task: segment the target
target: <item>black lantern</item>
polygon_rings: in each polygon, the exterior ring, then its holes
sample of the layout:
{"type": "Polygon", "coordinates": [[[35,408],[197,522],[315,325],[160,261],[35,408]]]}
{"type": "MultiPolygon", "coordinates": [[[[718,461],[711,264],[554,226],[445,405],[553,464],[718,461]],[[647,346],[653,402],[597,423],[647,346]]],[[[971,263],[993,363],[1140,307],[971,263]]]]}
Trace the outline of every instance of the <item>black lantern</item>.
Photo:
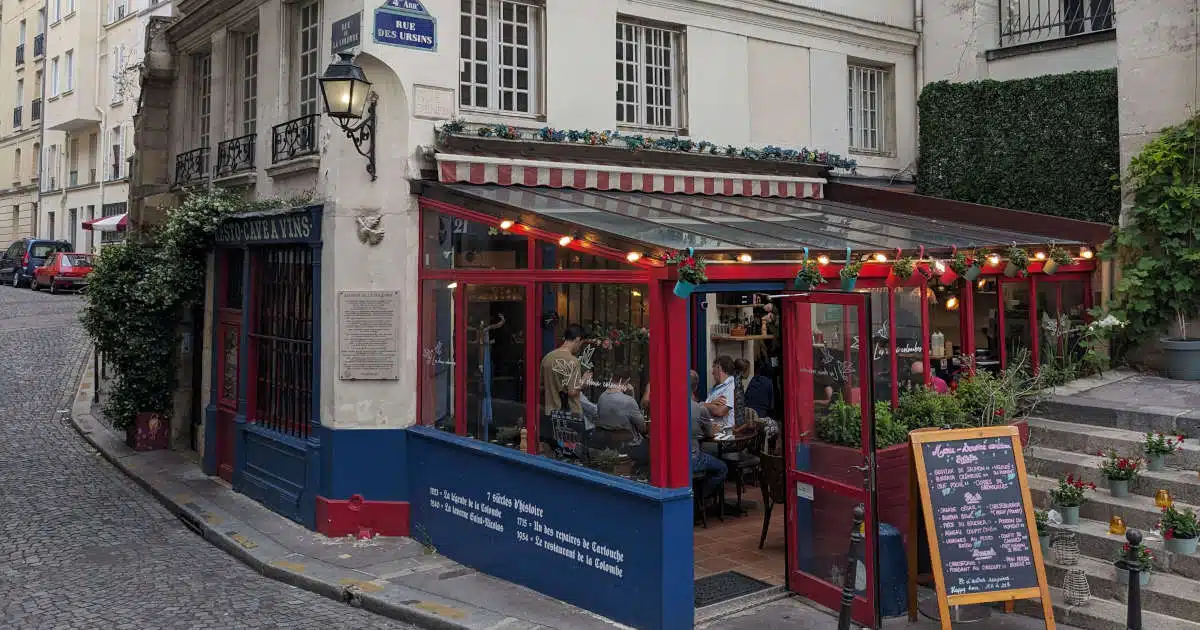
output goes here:
{"type": "Polygon", "coordinates": [[[375,110],[377,97],[371,90],[371,85],[361,67],[354,63],[352,54],[338,53],[339,59],[331,64],[319,79],[327,113],[353,142],[357,151],[368,159],[367,170],[373,182],[376,178],[374,141],[376,120],[375,110]],[[360,121],[357,125],[352,121],[360,121]]]}

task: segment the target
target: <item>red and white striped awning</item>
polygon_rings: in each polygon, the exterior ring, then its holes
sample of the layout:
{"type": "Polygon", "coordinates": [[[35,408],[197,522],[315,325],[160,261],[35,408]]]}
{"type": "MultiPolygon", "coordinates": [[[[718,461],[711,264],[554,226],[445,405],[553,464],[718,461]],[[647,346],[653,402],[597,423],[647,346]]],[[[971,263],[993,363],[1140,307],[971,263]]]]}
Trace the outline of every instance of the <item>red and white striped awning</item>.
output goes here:
{"type": "Polygon", "coordinates": [[[127,230],[128,224],[127,213],[120,214],[83,222],[82,225],[85,230],[90,230],[102,232],[121,232],[127,230]]]}

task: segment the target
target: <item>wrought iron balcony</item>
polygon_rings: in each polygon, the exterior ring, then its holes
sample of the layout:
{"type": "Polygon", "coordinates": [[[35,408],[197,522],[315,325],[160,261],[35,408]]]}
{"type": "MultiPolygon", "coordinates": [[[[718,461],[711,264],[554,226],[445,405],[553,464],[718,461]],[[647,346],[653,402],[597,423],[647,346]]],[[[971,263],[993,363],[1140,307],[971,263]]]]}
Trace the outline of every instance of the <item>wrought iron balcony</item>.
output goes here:
{"type": "Polygon", "coordinates": [[[272,127],[272,162],[276,163],[305,155],[315,154],[317,150],[316,138],[318,114],[300,117],[272,127]]]}
{"type": "Polygon", "coordinates": [[[41,119],[42,111],[42,100],[40,97],[34,99],[31,104],[31,121],[37,121],[41,119]]]}
{"type": "Polygon", "coordinates": [[[44,57],[45,53],[45,34],[43,33],[35,36],[33,45],[34,51],[34,58],[44,57]]]}
{"type": "Polygon", "coordinates": [[[218,143],[218,155],[216,167],[216,176],[221,177],[247,170],[252,170],[255,165],[255,156],[256,134],[250,134],[218,143]]]}
{"type": "Polygon", "coordinates": [[[1043,0],[1010,0],[1001,3],[1000,28],[1000,46],[1009,46],[1037,42],[1094,32],[1111,30],[1115,28],[1114,0],[1057,0],[1050,2],[1043,0]]]}
{"type": "Polygon", "coordinates": [[[18,106],[14,107],[13,114],[13,127],[18,128],[22,126],[22,120],[23,106],[18,106]]]}
{"type": "Polygon", "coordinates": [[[196,149],[177,155],[176,159],[175,184],[182,185],[202,181],[207,177],[209,158],[209,149],[205,147],[196,149]]]}
{"type": "Polygon", "coordinates": [[[25,44],[23,43],[16,46],[15,57],[15,62],[17,66],[25,64],[25,44]]]}

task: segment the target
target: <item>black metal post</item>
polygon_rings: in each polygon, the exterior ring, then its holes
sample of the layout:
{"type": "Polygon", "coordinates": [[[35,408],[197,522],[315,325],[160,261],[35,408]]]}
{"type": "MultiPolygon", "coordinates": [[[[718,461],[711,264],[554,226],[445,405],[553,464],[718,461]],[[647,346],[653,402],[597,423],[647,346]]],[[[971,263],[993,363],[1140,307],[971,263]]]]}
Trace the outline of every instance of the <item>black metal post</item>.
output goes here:
{"type": "Polygon", "coordinates": [[[851,533],[843,587],[841,605],[838,622],[838,630],[849,630],[852,616],[852,610],[856,592],[856,585],[858,558],[861,553],[864,540],[864,535],[862,528],[865,518],[865,507],[860,503],[854,508],[853,515],[854,522],[851,533]]]}
{"type": "Polygon", "coordinates": [[[1126,534],[1129,549],[1124,559],[1118,561],[1118,567],[1125,569],[1128,573],[1127,624],[1127,630],[1142,630],[1142,613],[1140,583],[1141,564],[1139,554],[1143,538],[1141,532],[1135,529],[1129,529],[1126,534]]]}
{"type": "Polygon", "coordinates": [[[100,354],[98,346],[94,346],[93,384],[93,402],[98,403],[100,399],[99,390],[100,373],[99,369],[100,359],[100,354]]]}

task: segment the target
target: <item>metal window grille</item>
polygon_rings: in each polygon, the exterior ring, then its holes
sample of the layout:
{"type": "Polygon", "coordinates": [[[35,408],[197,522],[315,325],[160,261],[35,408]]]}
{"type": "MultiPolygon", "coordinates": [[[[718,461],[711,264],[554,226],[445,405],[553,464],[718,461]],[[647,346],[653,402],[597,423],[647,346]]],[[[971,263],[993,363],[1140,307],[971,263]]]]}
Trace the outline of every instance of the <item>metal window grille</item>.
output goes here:
{"type": "Polygon", "coordinates": [[[889,71],[879,68],[856,66],[848,66],[848,112],[849,146],[852,150],[880,152],[887,150],[885,128],[886,85],[888,85],[889,71]]]}
{"type": "Polygon", "coordinates": [[[460,104],[465,107],[523,114],[536,114],[538,46],[540,7],[508,0],[461,0],[460,67],[460,104]]]}
{"type": "Polygon", "coordinates": [[[211,81],[212,59],[211,53],[206,53],[193,57],[193,74],[195,81],[194,86],[197,102],[196,101],[198,146],[202,148],[208,147],[210,139],[211,127],[211,81]]]}
{"type": "Polygon", "coordinates": [[[1009,46],[1113,29],[1115,24],[1114,0],[1005,0],[1000,7],[1000,46],[1009,46]]]}
{"type": "Polygon", "coordinates": [[[254,400],[254,422],[268,429],[305,439],[311,431],[311,401],[313,360],[313,261],[311,248],[304,246],[262,248],[252,254],[252,294],[256,305],[250,337],[255,359],[254,400]]]}
{"type": "Polygon", "coordinates": [[[256,134],[257,102],[258,41],[258,33],[252,33],[244,37],[243,44],[243,84],[242,104],[243,134],[256,134]]]}
{"type": "Polygon", "coordinates": [[[297,45],[299,68],[299,112],[301,116],[318,114],[318,91],[320,23],[320,2],[313,1],[304,4],[298,8],[299,22],[297,45]]]}
{"type": "Polygon", "coordinates": [[[623,124],[664,128],[678,128],[680,118],[677,113],[679,106],[679,52],[681,35],[678,31],[629,23],[617,22],[616,30],[617,121],[623,124]]]}

